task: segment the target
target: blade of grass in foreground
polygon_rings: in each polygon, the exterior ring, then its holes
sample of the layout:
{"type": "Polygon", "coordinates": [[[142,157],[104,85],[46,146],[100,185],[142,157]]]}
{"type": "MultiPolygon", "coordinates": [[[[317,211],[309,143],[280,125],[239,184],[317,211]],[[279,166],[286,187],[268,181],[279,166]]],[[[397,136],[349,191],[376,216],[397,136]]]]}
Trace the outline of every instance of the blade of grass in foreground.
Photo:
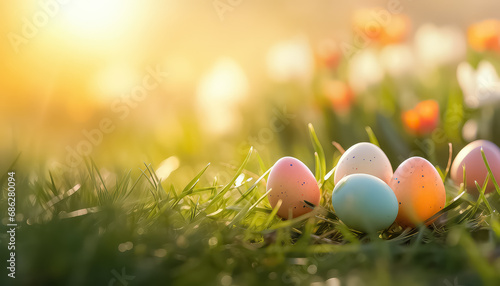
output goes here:
{"type": "Polygon", "coordinates": [[[258,150],[254,150],[259,164],[259,166],[261,170],[261,172],[263,172],[267,169],[268,169],[265,165],[260,155],[257,151],[258,150]]]}
{"type": "Polygon", "coordinates": [[[269,189],[266,193],[259,198],[254,204],[247,208],[246,207],[236,215],[229,225],[234,225],[236,224],[243,219],[265,198],[266,198],[268,194],[273,190],[271,189],[269,189]]]}
{"type": "Polygon", "coordinates": [[[237,204],[247,197],[257,186],[260,182],[272,169],[272,167],[271,167],[262,175],[258,178],[252,186],[239,198],[238,199],[235,203],[236,204],[237,204]]]}
{"type": "Polygon", "coordinates": [[[366,126],[365,129],[369,137],[370,142],[375,145],[379,147],[380,147],[380,145],[372,129],[370,128],[372,127],[366,126]]]}
{"type": "Polygon", "coordinates": [[[190,193],[199,181],[200,178],[204,173],[210,165],[210,163],[208,163],[193,179],[189,182],[181,192],[182,193],[178,196],[176,195],[177,198],[173,204],[172,207],[174,207],[179,203],[181,199],[190,193]]]}
{"type": "Polygon", "coordinates": [[[276,215],[278,211],[282,204],[282,200],[280,199],[279,199],[276,205],[269,216],[264,224],[264,229],[267,229],[270,225],[272,221],[276,215]]]}
{"type": "Polygon", "coordinates": [[[485,194],[485,190],[489,181],[490,174],[488,173],[486,177],[485,181],[482,188],[480,186],[477,182],[476,180],[475,183],[478,190],[480,197],[483,201],[486,206],[487,207],[490,214],[492,213],[492,209],[484,194],[485,194]]]}
{"type": "Polygon", "coordinates": [[[316,175],[317,179],[319,176],[319,181],[320,185],[323,185],[324,179],[324,177],[326,173],[326,163],[324,151],[319,141],[312,124],[310,123],[309,122],[308,126],[310,134],[310,138],[312,142],[314,149],[317,154],[319,162],[319,167],[316,171],[316,175]]]}
{"type": "Polygon", "coordinates": [[[500,188],[497,182],[496,181],[495,177],[494,177],[489,164],[485,155],[483,148],[481,146],[481,151],[482,157],[487,169],[493,183],[498,194],[500,195],[500,188]]]}
{"type": "Polygon", "coordinates": [[[200,178],[204,173],[210,165],[210,163],[208,163],[193,179],[189,182],[181,192],[181,194],[183,194],[194,188],[194,187],[198,182],[200,178]]]}
{"type": "Polygon", "coordinates": [[[452,154],[453,150],[452,143],[448,143],[449,149],[449,155],[446,169],[445,170],[443,182],[444,182],[450,170],[452,159],[452,154]]]}
{"type": "Polygon", "coordinates": [[[439,217],[443,214],[459,206],[466,201],[461,198],[466,192],[464,189],[458,196],[453,199],[452,203],[451,203],[447,206],[438,212],[428,219],[423,222],[426,223],[433,220],[438,218],[439,217]]]}
{"type": "Polygon", "coordinates": [[[321,165],[319,157],[317,152],[314,153],[315,161],[315,178],[318,183],[322,184],[322,178],[320,176],[322,175],[320,169],[321,171],[321,165]]]}
{"type": "Polygon", "coordinates": [[[234,183],[238,177],[242,172],[246,166],[251,156],[253,151],[253,147],[251,147],[247,155],[247,156],[238,170],[231,180],[210,202],[207,207],[208,208],[216,203],[222,199],[222,198],[234,183]]]}

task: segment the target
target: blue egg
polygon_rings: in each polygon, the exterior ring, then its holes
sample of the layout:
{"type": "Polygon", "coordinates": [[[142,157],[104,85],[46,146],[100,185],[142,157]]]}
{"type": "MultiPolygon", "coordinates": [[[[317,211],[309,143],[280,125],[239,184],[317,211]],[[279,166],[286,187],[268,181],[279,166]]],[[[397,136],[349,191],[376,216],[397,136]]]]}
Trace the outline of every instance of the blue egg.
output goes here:
{"type": "Polygon", "coordinates": [[[335,211],[340,220],[353,229],[368,233],[379,231],[388,228],[396,219],[398,212],[398,201],[392,189],[382,180],[374,176],[366,174],[352,174],[346,176],[337,183],[332,194],[332,204],[335,211]]]}

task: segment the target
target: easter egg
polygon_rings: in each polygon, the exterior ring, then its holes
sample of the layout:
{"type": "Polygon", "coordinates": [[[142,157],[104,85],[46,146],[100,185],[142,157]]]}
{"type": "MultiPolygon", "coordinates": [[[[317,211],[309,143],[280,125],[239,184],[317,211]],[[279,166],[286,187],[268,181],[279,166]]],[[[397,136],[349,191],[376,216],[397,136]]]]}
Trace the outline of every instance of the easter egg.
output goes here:
{"type": "Polygon", "coordinates": [[[388,185],[380,179],[374,176],[366,174],[353,174],[343,177],[336,185],[332,194],[332,204],[336,214],[342,222],[351,228],[368,233],[382,230],[390,226],[396,218],[398,213],[398,202],[394,193],[388,185]]]}
{"type": "MultiPolygon", "coordinates": [[[[457,155],[454,160],[450,170],[450,175],[453,181],[459,186],[463,181],[463,166],[465,166],[466,176],[466,186],[469,192],[477,194],[478,192],[475,182],[476,180],[480,186],[483,186],[488,172],[481,153],[481,147],[482,147],[494,177],[498,183],[500,179],[500,148],[492,142],[485,140],[477,140],[466,145],[457,155]]],[[[485,192],[490,192],[494,190],[494,185],[490,177],[485,192]]]]}
{"type": "Polygon", "coordinates": [[[334,183],[336,184],[345,176],[358,173],[369,174],[379,178],[388,184],[391,179],[393,174],[391,163],[383,151],[377,146],[373,144],[365,142],[362,142],[354,145],[344,152],[344,153],[338,161],[334,177],[334,183]]]}
{"type": "MultiPolygon", "coordinates": [[[[389,185],[394,192],[397,198],[399,206],[399,211],[395,222],[404,227],[413,227],[425,221],[444,208],[446,200],[446,195],[444,185],[439,174],[433,165],[425,159],[420,157],[411,157],[400,164],[394,173],[394,175],[389,185]]],[[[427,224],[433,223],[430,220],[427,224]]]]}
{"type": "Polygon", "coordinates": [[[268,199],[273,209],[281,199],[282,203],[277,213],[279,217],[287,219],[290,215],[294,218],[309,212],[313,210],[303,201],[307,201],[317,206],[320,201],[320,190],[314,176],[307,166],[298,159],[291,157],[283,157],[276,162],[269,175],[267,183],[267,191],[271,190],[268,194],[268,199]]]}

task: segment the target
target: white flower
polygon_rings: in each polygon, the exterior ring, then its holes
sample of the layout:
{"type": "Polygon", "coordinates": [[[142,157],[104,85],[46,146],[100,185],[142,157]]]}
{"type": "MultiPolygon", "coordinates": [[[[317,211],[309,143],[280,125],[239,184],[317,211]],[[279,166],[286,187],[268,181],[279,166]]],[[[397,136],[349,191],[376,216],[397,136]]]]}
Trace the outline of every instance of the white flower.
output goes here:
{"type": "Polygon", "coordinates": [[[227,58],[222,58],[217,61],[211,71],[206,74],[202,79],[198,87],[197,94],[197,102],[201,117],[202,124],[210,133],[222,135],[231,131],[242,121],[241,116],[238,110],[239,105],[246,99],[248,92],[248,80],[243,70],[234,60],[227,58]]]}
{"type": "Polygon", "coordinates": [[[477,70],[474,70],[470,64],[466,62],[462,62],[457,69],[457,79],[464,96],[464,103],[470,108],[477,108],[486,105],[496,103],[500,101],[500,79],[495,69],[491,63],[486,61],[481,61],[478,66],[477,70]]]}
{"type": "Polygon", "coordinates": [[[296,80],[307,84],[312,78],[314,67],[314,60],[310,44],[305,36],[297,36],[288,40],[280,42],[271,47],[267,56],[267,67],[270,78],[279,82],[284,82],[296,80]]]}
{"type": "Polygon", "coordinates": [[[349,83],[350,85],[356,93],[362,92],[370,87],[375,85],[381,82],[384,76],[384,72],[376,52],[370,49],[366,49],[357,53],[353,56],[349,62],[348,73],[349,83]]]}
{"type": "Polygon", "coordinates": [[[438,27],[432,24],[424,24],[416,32],[414,41],[415,49],[419,62],[425,68],[433,68],[444,65],[452,64],[464,59],[466,52],[466,40],[464,35],[460,29],[452,26],[446,26],[438,27]]]}
{"type": "Polygon", "coordinates": [[[462,136],[466,142],[471,142],[477,139],[478,131],[478,124],[477,120],[473,119],[469,119],[463,126],[462,131],[462,136]]]}
{"type": "Polygon", "coordinates": [[[389,75],[395,78],[403,77],[412,73],[414,69],[414,53],[408,45],[404,44],[399,44],[395,45],[389,45],[383,48],[380,55],[380,59],[382,64],[389,75]]]}

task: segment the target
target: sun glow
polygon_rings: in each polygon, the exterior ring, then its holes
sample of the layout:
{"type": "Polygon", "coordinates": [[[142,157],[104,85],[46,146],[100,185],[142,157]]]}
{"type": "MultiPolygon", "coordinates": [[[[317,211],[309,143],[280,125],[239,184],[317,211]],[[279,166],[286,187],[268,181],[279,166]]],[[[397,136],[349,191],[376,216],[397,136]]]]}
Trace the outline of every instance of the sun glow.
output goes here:
{"type": "Polygon", "coordinates": [[[106,37],[115,35],[126,31],[127,24],[131,22],[130,19],[133,15],[133,6],[130,0],[76,0],[62,6],[63,22],[72,32],[80,36],[89,37],[103,36],[106,37]]]}

